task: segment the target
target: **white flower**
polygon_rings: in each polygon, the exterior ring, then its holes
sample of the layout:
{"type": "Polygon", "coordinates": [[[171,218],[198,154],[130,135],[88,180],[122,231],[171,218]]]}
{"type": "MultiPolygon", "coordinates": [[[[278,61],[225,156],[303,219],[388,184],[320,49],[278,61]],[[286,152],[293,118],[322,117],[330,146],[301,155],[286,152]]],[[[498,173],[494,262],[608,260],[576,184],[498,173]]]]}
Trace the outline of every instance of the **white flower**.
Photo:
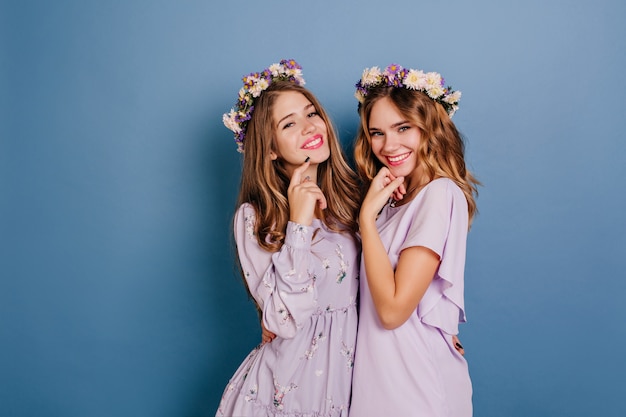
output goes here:
{"type": "Polygon", "coordinates": [[[403,81],[404,84],[407,88],[415,90],[420,90],[425,89],[426,85],[426,79],[425,75],[422,70],[417,70],[411,69],[408,73],[403,81]]]}
{"type": "Polygon", "coordinates": [[[447,95],[442,101],[446,102],[451,104],[458,103],[461,97],[461,92],[459,91],[455,91],[452,93],[447,95]]]}
{"type": "Polygon", "coordinates": [[[246,80],[247,82],[252,84],[252,85],[256,84],[259,80],[259,74],[257,73],[253,74],[251,74],[246,77],[246,80]]]}
{"type": "Polygon", "coordinates": [[[452,117],[458,109],[460,107],[456,105],[453,105],[451,110],[449,112],[449,117],[452,117]]]}
{"type": "Polygon", "coordinates": [[[282,66],[280,64],[276,63],[274,63],[268,68],[271,73],[272,77],[278,77],[282,70],[282,66]]]}
{"type": "Polygon", "coordinates": [[[374,85],[380,83],[380,78],[382,74],[381,70],[377,66],[370,68],[366,68],[363,72],[361,80],[361,84],[364,86],[374,85]]]}
{"type": "Polygon", "coordinates": [[[441,87],[441,76],[439,73],[433,72],[428,72],[426,75],[426,82],[428,86],[434,86],[441,87]]]}
{"type": "Polygon", "coordinates": [[[363,93],[359,90],[356,90],[355,94],[355,98],[361,103],[363,103],[365,99],[365,97],[363,93]]]}
{"type": "Polygon", "coordinates": [[[444,89],[440,86],[432,86],[427,89],[427,93],[432,99],[436,99],[440,97],[444,92],[444,89]]]}
{"type": "Polygon", "coordinates": [[[302,73],[301,69],[297,68],[291,68],[286,70],[286,74],[290,76],[297,77],[295,78],[302,77],[302,73]]]}
{"type": "Polygon", "coordinates": [[[239,124],[235,121],[235,117],[237,113],[232,109],[229,113],[223,115],[223,122],[226,127],[235,133],[237,133],[241,132],[241,128],[239,124]]]}
{"type": "Polygon", "coordinates": [[[256,81],[251,89],[251,93],[254,98],[256,98],[260,96],[261,92],[268,88],[269,85],[266,79],[263,78],[256,81]]]}

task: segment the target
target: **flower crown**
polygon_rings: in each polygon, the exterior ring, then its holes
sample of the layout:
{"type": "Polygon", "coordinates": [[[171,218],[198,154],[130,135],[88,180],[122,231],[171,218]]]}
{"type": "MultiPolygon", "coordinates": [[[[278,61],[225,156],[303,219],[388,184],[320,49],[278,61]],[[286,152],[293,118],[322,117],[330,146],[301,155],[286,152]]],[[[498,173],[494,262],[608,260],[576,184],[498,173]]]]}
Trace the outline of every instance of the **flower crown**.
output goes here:
{"type": "Polygon", "coordinates": [[[378,67],[366,68],[363,72],[362,77],[356,85],[356,89],[355,96],[361,105],[364,102],[365,98],[373,88],[381,86],[389,86],[424,92],[432,99],[442,105],[451,118],[458,109],[458,103],[461,97],[461,91],[453,91],[450,86],[444,87],[444,79],[439,73],[433,72],[424,73],[422,70],[406,69],[396,64],[391,64],[382,72],[378,67]]]}
{"type": "Polygon", "coordinates": [[[244,86],[239,90],[238,100],[234,108],[229,113],[225,113],[222,118],[224,125],[233,132],[238,152],[244,152],[244,141],[248,122],[251,118],[254,110],[254,102],[274,81],[289,81],[293,82],[297,85],[304,85],[305,82],[302,76],[301,67],[296,61],[292,60],[282,60],[278,63],[273,64],[259,73],[252,73],[242,78],[244,86]]]}

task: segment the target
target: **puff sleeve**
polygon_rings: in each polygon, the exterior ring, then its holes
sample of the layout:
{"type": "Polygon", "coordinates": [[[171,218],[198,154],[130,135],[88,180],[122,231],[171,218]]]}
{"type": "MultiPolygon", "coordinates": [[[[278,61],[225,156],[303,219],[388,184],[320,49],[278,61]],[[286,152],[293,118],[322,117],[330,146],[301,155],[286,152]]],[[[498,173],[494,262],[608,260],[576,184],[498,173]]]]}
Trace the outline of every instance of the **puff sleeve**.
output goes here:
{"type": "Polygon", "coordinates": [[[254,234],[254,226],[256,217],[254,208],[248,204],[244,204],[237,210],[234,221],[234,231],[239,260],[248,288],[262,312],[263,322],[266,328],[282,338],[292,338],[305,321],[309,319],[317,307],[317,293],[315,285],[316,275],[314,258],[311,252],[311,247],[313,231],[310,227],[291,222],[287,223],[285,242],[278,252],[269,252],[260,246],[254,234]]]}

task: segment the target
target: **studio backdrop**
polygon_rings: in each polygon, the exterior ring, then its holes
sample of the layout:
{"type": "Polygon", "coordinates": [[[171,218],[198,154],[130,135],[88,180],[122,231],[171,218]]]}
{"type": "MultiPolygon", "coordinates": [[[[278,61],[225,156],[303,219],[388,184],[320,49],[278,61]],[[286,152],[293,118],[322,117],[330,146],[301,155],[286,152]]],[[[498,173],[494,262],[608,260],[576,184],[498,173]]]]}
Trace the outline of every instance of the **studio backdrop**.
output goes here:
{"type": "Polygon", "coordinates": [[[473,383],[476,417],[579,416],[626,416],[623,348],[626,343],[626,198],[625,98],[626,3],[618,0],[434,1],[385,2],[368,0],[169,1],[11,0],[0,3],[0,400],[0,416],[127,417],[213,417],[228,379],[260,339],[259,322],[237,271],[231,229],[242,159],[220,117],[235,104],[242,76],[287,57],[302,64],[307,83],[332,116],[343,145],[349,154],[358,122],[353,88],[365,67],[393,64],[439,72],[463,94],[454,121],[465,137],[467,162],[480,181],[478,215],[470,232],[466,271],[466,306],[468,321],[460,330],[473,383]]]}

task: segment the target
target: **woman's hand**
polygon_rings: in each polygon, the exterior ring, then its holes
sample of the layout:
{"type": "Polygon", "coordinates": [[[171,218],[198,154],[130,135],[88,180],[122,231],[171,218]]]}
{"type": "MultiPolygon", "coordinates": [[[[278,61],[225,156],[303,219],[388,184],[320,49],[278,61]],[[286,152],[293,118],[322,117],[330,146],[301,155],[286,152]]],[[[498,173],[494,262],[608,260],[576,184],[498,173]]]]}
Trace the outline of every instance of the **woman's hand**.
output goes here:
{"type": "Polygon", "coordinates": [[[400,200],[406,192],[404,185],[404,177],[396,177],[392,175],[388,168],[383,167],[373,179],[365,198],[362,204],[359,218],[360,222],[375,221],[377,216],[380,211],[388,201],[392,194],[396,200],[400,200]]]}
{"type": "Polygon", "coordinates": [[[275,334],[265,328],[265,327],[262,320],[261,319],[262,339],[262,344],[268,343],[272,341],[276,336],[275,334]]]}
{"type": "Polygon", "coordinates": [[[296,223],[308,226],[311,225],[312,221],[315,216],[315,212],[316,206],[323,210],[327,207],[327,203],[326,198],[317,184],[304,175],[311,162],[307,161],[297,168],[293,172],[288,190],[288,197],[290,209],[290,220],[296,223]]]}
{"type": "Polygon", "coordinates": [[[456,350],[457,350],[463,357],[465,352],[463,347],[460,342],[459,338],[455,335],[452,338],[452,342],[456,350]]]}

